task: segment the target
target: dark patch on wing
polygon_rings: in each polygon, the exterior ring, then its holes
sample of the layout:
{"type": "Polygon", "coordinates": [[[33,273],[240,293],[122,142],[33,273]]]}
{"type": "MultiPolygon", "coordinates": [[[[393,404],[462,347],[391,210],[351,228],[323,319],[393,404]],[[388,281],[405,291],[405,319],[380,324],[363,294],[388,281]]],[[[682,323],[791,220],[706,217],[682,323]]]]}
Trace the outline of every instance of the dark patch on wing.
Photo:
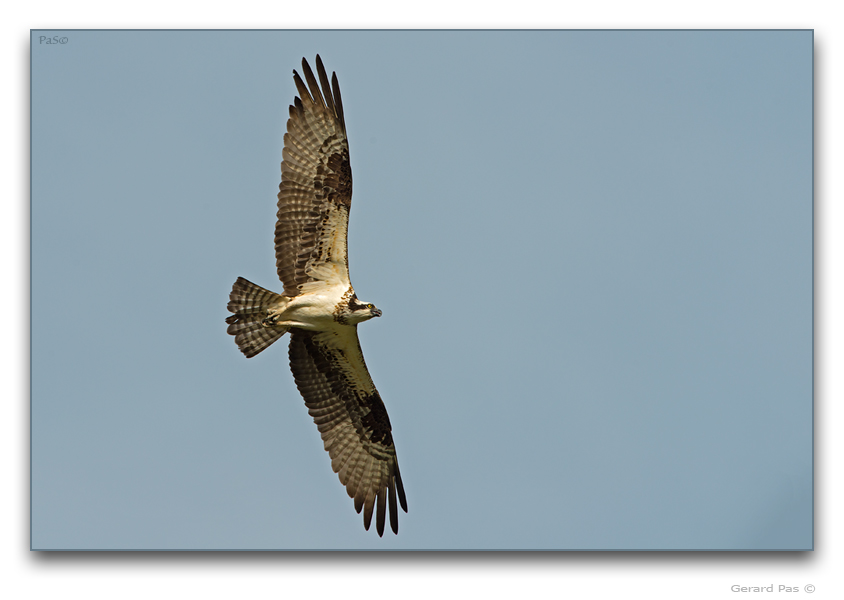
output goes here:
{"type": "Polygon", "coordinates": [[[386,409],[377,390],[374,390],[373,393],[361,399],[361,404],[369,409],[369,412],[362,417],[362,422],[364,429],[370,431],[370,440],[375,443],[379,443],[386,446],[393,446],[393,441],[391,435],[391,426],[386,409]]]}
{"type": "Polygon", "coordinates": [[[329,199],[335,203],[344,205],[348,208],[351,204],[352,188],[352,176],[349,158],[348,148],[346,148],[340,153],[336,153],[331,155],[328,160],[328,166],[331,172],[330,176],[325,179],[325,186],[332,190],[328,195],[329,199]]]}

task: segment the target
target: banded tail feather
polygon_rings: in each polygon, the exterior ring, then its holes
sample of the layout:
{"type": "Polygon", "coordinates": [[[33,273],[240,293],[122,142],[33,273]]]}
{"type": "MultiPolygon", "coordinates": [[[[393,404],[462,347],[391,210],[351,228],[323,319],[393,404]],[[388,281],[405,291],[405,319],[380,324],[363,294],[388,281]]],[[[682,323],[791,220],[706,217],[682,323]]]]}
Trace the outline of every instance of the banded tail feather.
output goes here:
{"type": "Polygon", "coordinates": [[[235,341],[242,353],[248,358],[255,356],[269,346],[287,332],[289,328],[274,326],[267,326],[264,321],[268,317],[269,309],[276,307],[287,300],[282,296],[265,289],[239,276],[232,288],[227,309],[234,314],[225,319],[228,324],[227,333],[236,337],[235,341]]]}

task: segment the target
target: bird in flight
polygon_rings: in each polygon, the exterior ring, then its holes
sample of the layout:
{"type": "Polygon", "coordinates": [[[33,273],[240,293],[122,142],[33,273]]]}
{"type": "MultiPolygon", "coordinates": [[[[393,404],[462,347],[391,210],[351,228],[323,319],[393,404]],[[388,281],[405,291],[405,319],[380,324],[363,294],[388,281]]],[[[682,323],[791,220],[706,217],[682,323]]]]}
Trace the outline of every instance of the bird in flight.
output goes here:
{"type": "Polygon", "coordinates": [[[363,510],[364,527],[368,531],[375,509],[377,533],[382,537],[388,504],[392,531],[398,533],[398,502],[406,513],[407,505],[387,411],[366,367],[357,334],[357,325],[383,313],[372,304],[359,300],[350,282],[347,251],[347,231],[352,192],[352,180],[342,101],[335,72],[330,83],[319,55],[315,56],[318,81],[305,58],[302,62],[304,80],[294,69],[293,77],[298,93],[290,107],[284,143],[275,238],[276,268],[284,288],[282,295],[269,291],[241,277],[234,283],[227,308],[232,314],[226,320],[228,333],[234,336],[237,347],[249,359],[289,332],[289,361],[294,380],[320,433],[333,469],[353,500],[356,512],[363,510]]]}

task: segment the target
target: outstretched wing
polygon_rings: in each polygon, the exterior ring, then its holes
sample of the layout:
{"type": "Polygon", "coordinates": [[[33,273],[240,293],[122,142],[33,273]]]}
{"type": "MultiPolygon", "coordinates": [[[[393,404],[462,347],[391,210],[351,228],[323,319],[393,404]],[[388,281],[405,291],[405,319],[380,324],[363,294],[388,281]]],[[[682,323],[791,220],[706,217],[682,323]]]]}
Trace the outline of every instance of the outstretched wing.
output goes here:
{"type": "Polygon", "coordinates": [[[294,80],[299,94],[290,108],[284,143],[282,169],[275,234],[275,245],[278,275],[284,285],[284,295],[295,296],[305,291],[313,291],[323,283],[350,285],[347,260],[347,239],[348,217],[352,193],[352,179],[341,97],[337,77],[333,73],[331,86],[321,59],[317,54],[316,65],[322,91],[307,62],[303,57],[302,66],[307,85],[294,69],[294,80]]]}
{"type": "Polygon", "coordinates": [[[376,508],[376,526],[379,536],[383,534],[388,502],[392,531],[398,533],[397,493],[402,509],[408,511],[387,412],[366,368],[355,327],[349,327],[342,333],[292,330],[289,351],[290,364],[296,384],[321,434],[325,448],[329,453],[333,469],[346,487],[358,513],[363,509],[365,529],[369,529],[374,508],[376,508]]]}

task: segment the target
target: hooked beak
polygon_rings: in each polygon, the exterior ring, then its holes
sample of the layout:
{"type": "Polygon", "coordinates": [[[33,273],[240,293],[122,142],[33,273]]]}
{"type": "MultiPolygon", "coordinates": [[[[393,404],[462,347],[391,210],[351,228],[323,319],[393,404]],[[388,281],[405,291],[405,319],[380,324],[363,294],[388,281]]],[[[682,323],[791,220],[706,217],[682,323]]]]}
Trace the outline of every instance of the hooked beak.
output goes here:
{"type": "Polygon", "coordinates": [[[382,311],[380,309],[376,308],[372,308],[371,311],[372,316],[375,317],[379,317],[382,315],[382,311]]]}

